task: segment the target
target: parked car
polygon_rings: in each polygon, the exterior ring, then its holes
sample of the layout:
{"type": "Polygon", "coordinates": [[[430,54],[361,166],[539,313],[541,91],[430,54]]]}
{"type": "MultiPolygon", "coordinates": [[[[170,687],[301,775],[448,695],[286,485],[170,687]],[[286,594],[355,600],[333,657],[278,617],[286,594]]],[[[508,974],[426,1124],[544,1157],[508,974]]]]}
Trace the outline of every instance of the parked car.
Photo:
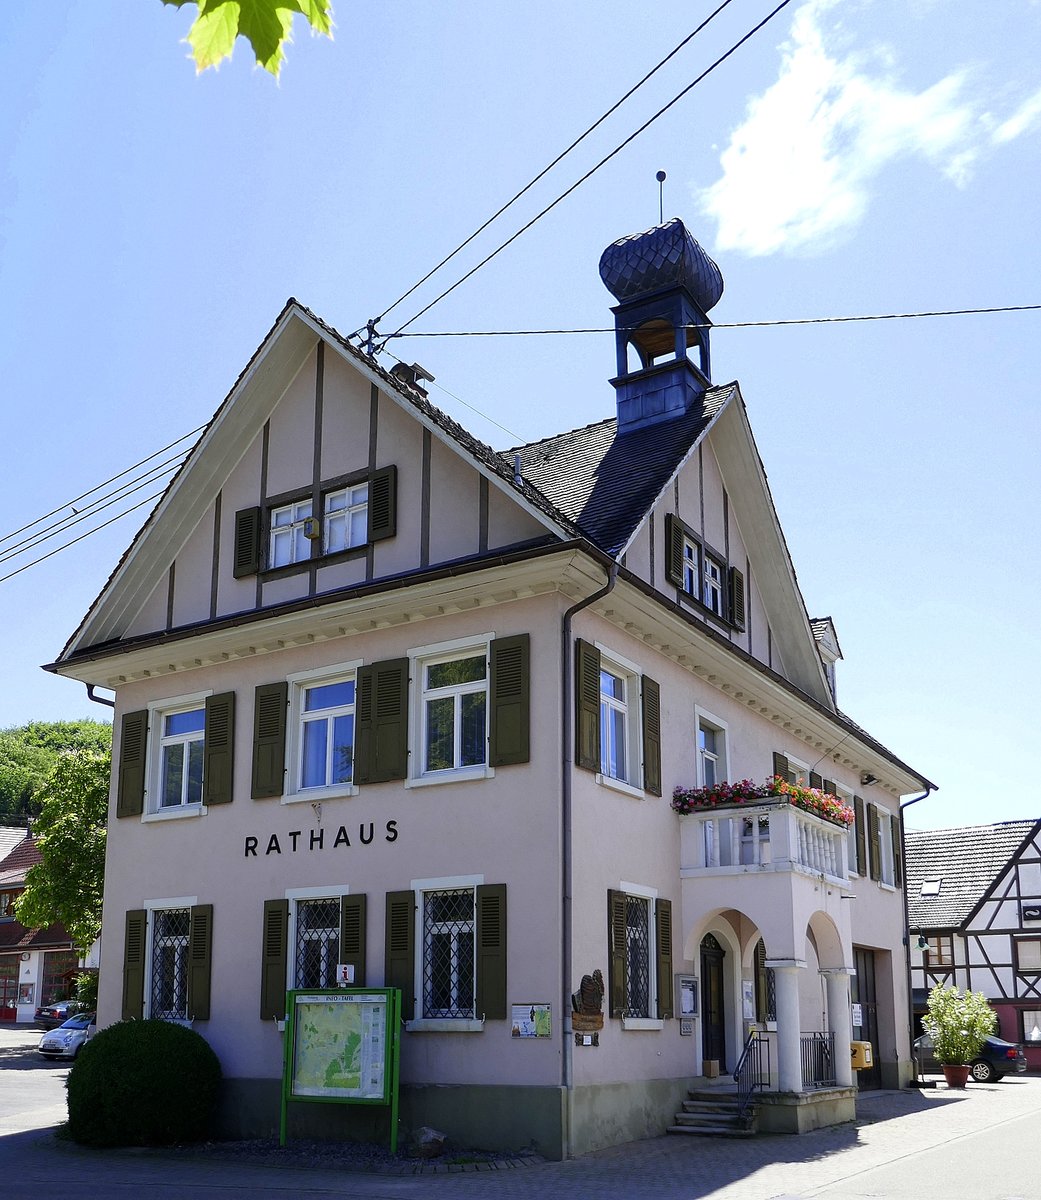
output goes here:
{"type": "Polygon", "coordinates": [[[44,1033],[38,1045],[38,1052],[46,1058],[63,1058],[74,1059],[87,1039],[89,1029],[95,1020],[95,1013],[76,1013],[59,1026],[44,1033]]]}
{"type": "MultiPolygon", "coordinates": [[[[1000,1080],[1005,1074],[1026,1072],[1027,1067],[1026,1058],[1022,1046],[991,1036],[986,1039],[980,1055],[970,1063],[970,1078],[982,1083],[1000,1080]]],[[[932,1039],[929,1034],[923,1034],[914,1041],[914,1053],[920,1072],[942,1072],[942,1068],[933,1055],[932,1039]]]]}
{"type": "Polygon", "coordinates": [[[37,1027],[43,1029],[53,1029],[81,1010],[83,1006],[75,1000],[62,1000],[49,1005],[36,1008],[34,1017],[37,1027]]]}

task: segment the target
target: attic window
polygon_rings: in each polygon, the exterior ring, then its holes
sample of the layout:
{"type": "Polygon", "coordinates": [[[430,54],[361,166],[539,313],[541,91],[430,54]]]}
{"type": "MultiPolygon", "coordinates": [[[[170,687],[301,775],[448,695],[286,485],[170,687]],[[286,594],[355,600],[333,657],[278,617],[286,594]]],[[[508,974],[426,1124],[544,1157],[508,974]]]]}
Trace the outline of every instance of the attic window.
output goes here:
{"type": "Polygon", "coordinates": [[[921,885],[920,893],[921,897],[935,897],[939,895],[942,883],[942,878],[924,879],[921,885]]]}

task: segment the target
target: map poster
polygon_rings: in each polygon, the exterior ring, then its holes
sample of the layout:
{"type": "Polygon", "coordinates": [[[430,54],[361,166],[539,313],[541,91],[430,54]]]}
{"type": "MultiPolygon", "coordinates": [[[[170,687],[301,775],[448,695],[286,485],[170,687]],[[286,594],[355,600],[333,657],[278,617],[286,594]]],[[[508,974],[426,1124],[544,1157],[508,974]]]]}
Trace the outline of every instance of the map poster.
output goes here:
{"type": "Polygon", "coordinates": [[[345,989],[291,992],[287,1036],[287,1081],[289,1098],[350,1102],[388,1103],[392,1072],[391,1040],[395,1026],[391,1019],[393,1004],[389,989],[345,989]]]}

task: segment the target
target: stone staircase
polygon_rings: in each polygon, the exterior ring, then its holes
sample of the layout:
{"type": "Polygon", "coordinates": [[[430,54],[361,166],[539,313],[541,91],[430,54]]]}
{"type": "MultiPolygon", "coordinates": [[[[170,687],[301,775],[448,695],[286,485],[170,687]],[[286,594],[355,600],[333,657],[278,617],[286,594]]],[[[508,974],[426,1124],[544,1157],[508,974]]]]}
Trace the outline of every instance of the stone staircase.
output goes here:
{"type": "Polygon", "coordinates": [[[741,1138],[754,1136],[756,1132],[756,1105],[752,1103],[742,1116],[739,1111],[739,1101],[736,1093],[718,1088],[692,1089],[683,1103],[682,1111],[675,1115],[675,1121],[666,1131],[671,1134],[741,1138]]]}

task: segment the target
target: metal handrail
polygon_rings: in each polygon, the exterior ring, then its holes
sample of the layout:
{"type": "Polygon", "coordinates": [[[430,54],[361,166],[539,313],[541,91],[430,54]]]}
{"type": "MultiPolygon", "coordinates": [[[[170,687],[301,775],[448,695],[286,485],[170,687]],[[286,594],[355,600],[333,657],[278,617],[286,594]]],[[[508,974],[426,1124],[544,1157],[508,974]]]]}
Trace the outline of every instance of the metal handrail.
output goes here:
{"type": "Polygon", "coordinates": [[[760,1036],[759,1030],[750,1030],[734,1071],[733,1076],[737,1089],[740,1115],[744,1115],[751,1103],[755,1090],[766,1090],[770,1075],[770,1041],[760,1036]],[[764,1049],[766,1061],[766,1070],[764,1075],[763,1067],[764,1049]]]}

